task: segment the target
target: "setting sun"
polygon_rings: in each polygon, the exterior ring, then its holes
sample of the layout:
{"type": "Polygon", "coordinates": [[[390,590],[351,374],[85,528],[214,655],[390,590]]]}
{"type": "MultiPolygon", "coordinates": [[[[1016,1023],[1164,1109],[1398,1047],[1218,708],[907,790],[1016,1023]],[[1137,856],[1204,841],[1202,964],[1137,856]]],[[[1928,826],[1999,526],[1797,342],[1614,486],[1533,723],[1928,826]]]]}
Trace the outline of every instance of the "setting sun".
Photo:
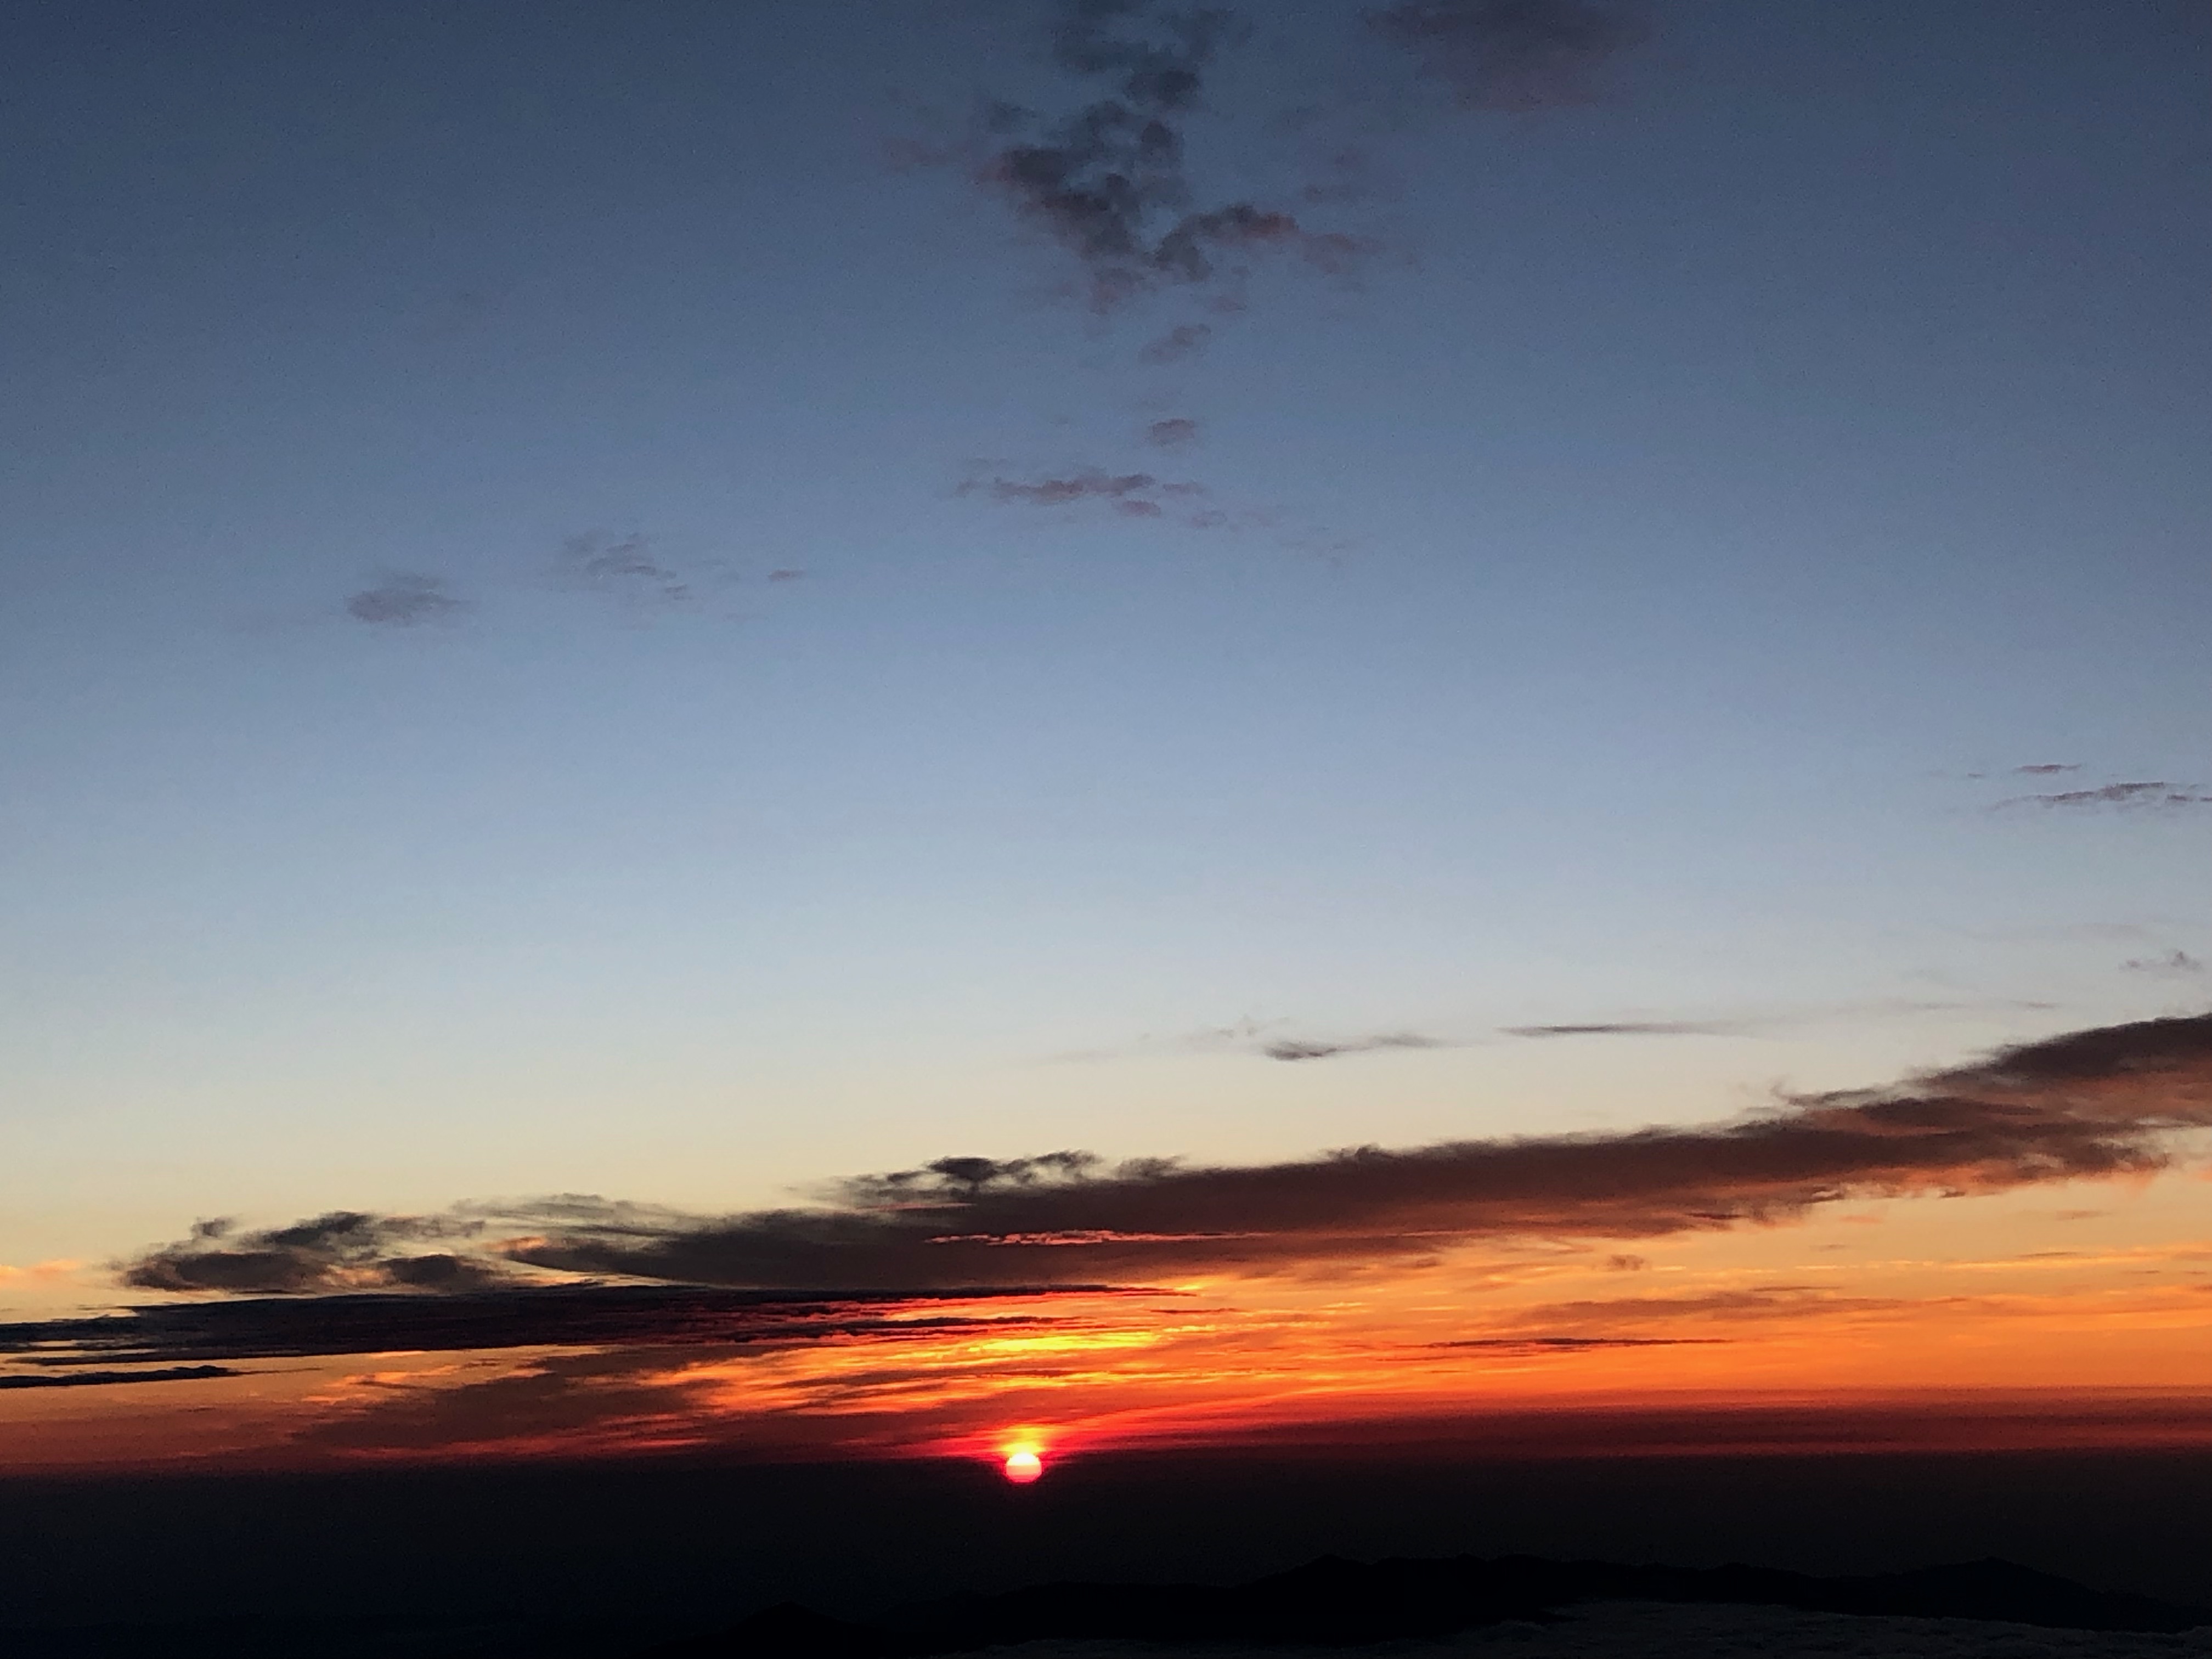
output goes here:
{"type": "Polygon", "coordinates": [[[1006,1457],[1003,1468],[1005,1475],[1009,1481],[1018,1484],[1029,1484],[1039,1479],[1043,1472],[1043,1465],[1038,1452],[1030,1447],[1024,1446],[1013,1449],[1006,1457]]]}

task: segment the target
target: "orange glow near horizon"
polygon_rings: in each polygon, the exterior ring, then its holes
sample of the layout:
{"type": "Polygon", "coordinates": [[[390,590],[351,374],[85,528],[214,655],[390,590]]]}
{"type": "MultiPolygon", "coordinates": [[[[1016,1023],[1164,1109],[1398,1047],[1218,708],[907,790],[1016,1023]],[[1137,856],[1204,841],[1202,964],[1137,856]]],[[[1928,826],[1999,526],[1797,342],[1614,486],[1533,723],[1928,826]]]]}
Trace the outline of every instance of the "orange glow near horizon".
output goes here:
{"type": "Polygon", "coordinates": [[[1030,1484],[1054,1455],[1266,1444],[1565,1455],[1673,1452],[2205,1444],[2212,1437],[2200,1402],[2212,1386],[2212,1239],[2201,1175],[2179,1169],[2151,1180],[1977,1197],[1856,1202],[1796,1224],[1743,1227],[1630,1243],[1546,1240],[1443,1246],[1419,1258],[1320,1262],[1295,1271],[1214,1275],[1146,1292],[1076,1293],[1018,1304],[988,1297],[889,1310],[863,1334],[722,1346],[539,1349],[307,1358],[198,1380],[0,1393],[0,1470],[324,1465],[702,1452],[791,1461],[948,1456],[987,1461],[1013,1484],[1030,1484]]]}

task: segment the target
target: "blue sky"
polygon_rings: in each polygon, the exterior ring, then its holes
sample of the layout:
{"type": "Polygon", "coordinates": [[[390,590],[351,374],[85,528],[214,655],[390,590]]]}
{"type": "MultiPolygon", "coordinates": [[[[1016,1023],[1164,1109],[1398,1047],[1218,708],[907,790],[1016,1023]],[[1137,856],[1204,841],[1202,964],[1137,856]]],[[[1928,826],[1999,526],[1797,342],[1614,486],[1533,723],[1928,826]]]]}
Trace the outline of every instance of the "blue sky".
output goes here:
{"type": "Polygon", "coordinates": [[[580,1190],[716,1208],[950,1152],[1276,1158],[1328,1146],[1711,1118],[1790,1086],[1842,1086],[2050,1030],[2203,1006],[2212,949],[2212,810],[2199,801],[2006,801],[2155,780],[2158,798],[2212,794],[2212,625],[2203,15],[2181,2],[1806,5],[1650,0],[1640,36],[1590,66],[1589,100],[1468,109],[1346,3],[1272,9],[1219,62],[1185,131],[1200,195],[1278,204],[1369,245],[1348,278],[1283,259],[1094,313],[1073,256],[975,178],[989,98],[1060,116],[1091,94],[1049,58],[1050,5],[860,3],[490,7],[106,3],[29,13],[0,100],[14,250],[0,291],[6,606],[0,613],[0,1050],[6,1057],[0,1261],[105,1257],[213,1215],[580,1190]],[[1156,519],[993,495],[1096,471],[1200,486],[1156,519]],[[1261,1048],[1409,1033],[1437,1042],[1283,1064],[1261,1048]],[[1506,1027],[1686,1022],[1710,1032],[1528,1039],[1506,1027]],[[349,612],[375,592],[452,600],[412,623],[349,612]],[[1146,344],[1202,323],[1206,348],[1162,365],[1146,344]]]}

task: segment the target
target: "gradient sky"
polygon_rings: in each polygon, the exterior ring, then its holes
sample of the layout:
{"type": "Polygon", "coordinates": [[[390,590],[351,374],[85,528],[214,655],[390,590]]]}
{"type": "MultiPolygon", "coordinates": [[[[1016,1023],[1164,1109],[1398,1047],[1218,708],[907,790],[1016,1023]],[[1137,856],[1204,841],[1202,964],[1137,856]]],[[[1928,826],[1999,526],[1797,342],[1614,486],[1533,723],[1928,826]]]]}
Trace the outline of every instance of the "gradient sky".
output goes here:
{"type": "MultiPolygon", "coordinates": [[[[342,1207],[401,1217],[580,1193],[715,1216],[785,1204],[857,1173],[1055,1150],[1263,1165],[1322,1151],[1711,1123],[2069,1031],[2201,1011],[2212,992],[2212,352],[2206,14],[2187,0],[1905,0],[1270,5],[1212,56],[1182,133],[1194,210],[1248,201],[1302,228],[1217,248],[1214,274],[1102,303],[1087,261],[1004,173],[1006,155],[1114,88],[1052,53],[1070,13],[1043,0],[151,3],[17,7],[0,93],[9,254],[0,283],[0,471],[9,604],[0,612],[1,1302],[20,1320],[118,1303],[115,1264],[216,1216],[262,1230],[342,1207]]],[[[2056,1247],[2112,1262],[2082,1294],[2121,1297],[2151,1251],[2181,1276],[2125,1316],[2155,1334],[2077,1376],[2027,1359],[1871,1365],[1869,1382],[2202,1384],[2206,1187],[2190,1171],[2004,1194],[1836,1292],[1932,1311],[1975,1261],[2056,1247]]],[[[1771,1287],[1849,1229],[1704,1235],[1673,1267],[1771,1287]]],[[[1370,1315],[1409,1343],[1435,1285],[1396,1279],[1370,1315]]],[[[40,1393],[39,1411],[96,1415],[131,1389],[40,1393]]],[[[1644,1330],[1547,1314],[1541,1335],[1644,1330]]],[[[1265,1293],[1312,1314],[1323,1282],[1265,1293]]]]}

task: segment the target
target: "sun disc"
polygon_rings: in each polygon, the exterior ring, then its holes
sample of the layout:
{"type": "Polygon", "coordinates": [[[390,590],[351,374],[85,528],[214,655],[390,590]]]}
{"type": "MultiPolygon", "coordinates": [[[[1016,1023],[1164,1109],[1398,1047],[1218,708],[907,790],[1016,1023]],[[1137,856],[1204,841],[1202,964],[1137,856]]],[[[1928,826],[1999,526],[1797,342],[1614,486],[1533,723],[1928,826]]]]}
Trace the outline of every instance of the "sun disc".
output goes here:
{"type": "Polygon", "coordinates": [[[1029,1484],[1039,1479],[1044,1470],[1042,1459],[1035,1450],[1022,1447],[1012,1452],[1005,1459],[1004,1472],[1006,1479],[1015,1484],[1029,1484]]]}

